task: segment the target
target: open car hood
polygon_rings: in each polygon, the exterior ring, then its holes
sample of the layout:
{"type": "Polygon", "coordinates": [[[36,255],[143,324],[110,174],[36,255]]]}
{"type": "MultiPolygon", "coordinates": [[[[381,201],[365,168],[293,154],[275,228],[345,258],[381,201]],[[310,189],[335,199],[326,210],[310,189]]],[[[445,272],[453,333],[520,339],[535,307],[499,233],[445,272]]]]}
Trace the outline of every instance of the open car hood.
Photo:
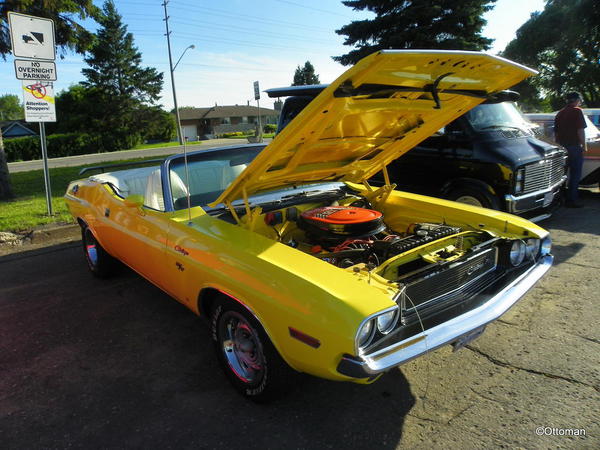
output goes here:
{"type": "Polygon", "coordinates": [[[211,206],[247,197],[258,191],[318,181],[335,180],[360,183],[372,176],[393,160],[409,150],[450,122],[485,100],[488,95],[512,86],[537,72],[505,59],[477,52],[422,50],[383,50],[364,58],[329,85],[295,117],[231,184],[211,206]]]}

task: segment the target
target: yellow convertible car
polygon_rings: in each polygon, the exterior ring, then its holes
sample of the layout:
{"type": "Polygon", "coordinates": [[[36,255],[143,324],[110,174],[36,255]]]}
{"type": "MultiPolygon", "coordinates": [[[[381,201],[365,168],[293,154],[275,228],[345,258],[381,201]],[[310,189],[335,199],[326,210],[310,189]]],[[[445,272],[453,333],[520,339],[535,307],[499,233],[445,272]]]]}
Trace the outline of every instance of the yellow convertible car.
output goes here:
{"type": "Polygon", "coordinates": [[[496,211],[394,190],[385,172],[386,165],[493,93],[512,86],[535,72],[512,62],[476,52],[388,50],[371,55],[344,73],[299,113],[269,145],[252,144],[200,151],[169,157],[154,166],[101,173],[70,183],[65,197],[71,213],[82,227],[84,254],[92,274],[108,277],[118,259],[195,312],[208,318],[219,361],[232,384],[246,396],[262,401],[279,393],[291,383],[291,375],[301,372],[329,379],[369,384],[387,371],[448,343],[459,348],[481,334],[485,326],[513,306],[552,265],[549,232],[521,218],[496,211]],[[376,189],[366,181],[382,169],[387,183],[376,189]]]}

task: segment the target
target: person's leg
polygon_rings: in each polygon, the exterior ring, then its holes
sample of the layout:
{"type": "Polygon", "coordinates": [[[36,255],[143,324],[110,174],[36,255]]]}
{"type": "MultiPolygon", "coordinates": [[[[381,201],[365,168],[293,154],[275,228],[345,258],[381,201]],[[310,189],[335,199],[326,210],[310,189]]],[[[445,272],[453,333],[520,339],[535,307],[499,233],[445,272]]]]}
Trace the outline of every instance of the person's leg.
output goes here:
{"type": "Polygon", "coordinates": [[[581,146],[575,145],[577,146],[567,146],[566,148],[568,152],[568,161],[569,175],[567,199],[568,203],[578,203],[578,187],[582,172],[583,158],[583,150],[581,146]]]}

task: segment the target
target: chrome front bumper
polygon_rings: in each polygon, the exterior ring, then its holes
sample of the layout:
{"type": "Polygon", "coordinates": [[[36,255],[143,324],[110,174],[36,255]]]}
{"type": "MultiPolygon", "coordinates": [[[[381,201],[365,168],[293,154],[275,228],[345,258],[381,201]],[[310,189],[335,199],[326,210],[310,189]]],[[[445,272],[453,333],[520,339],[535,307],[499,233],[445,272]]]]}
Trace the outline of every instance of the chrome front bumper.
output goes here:
{"type": "Polygon", "coordinates": [[[566,181],[567,177],[563,176],[560,181],[551,186],[546,189],[541,190],[522,195],[517,195],[517,196],[510,194],[505,195],[506,209],[509,213],[517,214],[536,209],[550,206],[561,187],[566,181]]]}
{"type": "Polygon", "coordinates": [[[476,308],[439,325],[371,354],[358,357],[343,357],[338,366],[337,370],[342,374],[355,378],[368,378],[389,370],[436,349],[444,345],[454,343],[464,336],[476,330],[497,319],[515,304],[551,267],[553,260],[553,255],[547,255],[496,294],[484,304],[476,308]]]}

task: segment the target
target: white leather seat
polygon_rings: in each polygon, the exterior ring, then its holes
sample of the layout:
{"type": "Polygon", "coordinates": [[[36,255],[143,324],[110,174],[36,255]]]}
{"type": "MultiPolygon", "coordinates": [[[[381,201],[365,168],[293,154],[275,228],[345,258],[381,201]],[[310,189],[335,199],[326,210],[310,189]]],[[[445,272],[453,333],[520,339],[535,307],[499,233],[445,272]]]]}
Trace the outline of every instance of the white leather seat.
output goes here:
{"type": "Polygon", "coordinates": [[[162,187],[161,173],[160,169],[155,169],[150,175],[147,179],[147,184],[144,197],[144,204],[149,207],[155,210],[164,211],[164,199],[162,187]]]}

